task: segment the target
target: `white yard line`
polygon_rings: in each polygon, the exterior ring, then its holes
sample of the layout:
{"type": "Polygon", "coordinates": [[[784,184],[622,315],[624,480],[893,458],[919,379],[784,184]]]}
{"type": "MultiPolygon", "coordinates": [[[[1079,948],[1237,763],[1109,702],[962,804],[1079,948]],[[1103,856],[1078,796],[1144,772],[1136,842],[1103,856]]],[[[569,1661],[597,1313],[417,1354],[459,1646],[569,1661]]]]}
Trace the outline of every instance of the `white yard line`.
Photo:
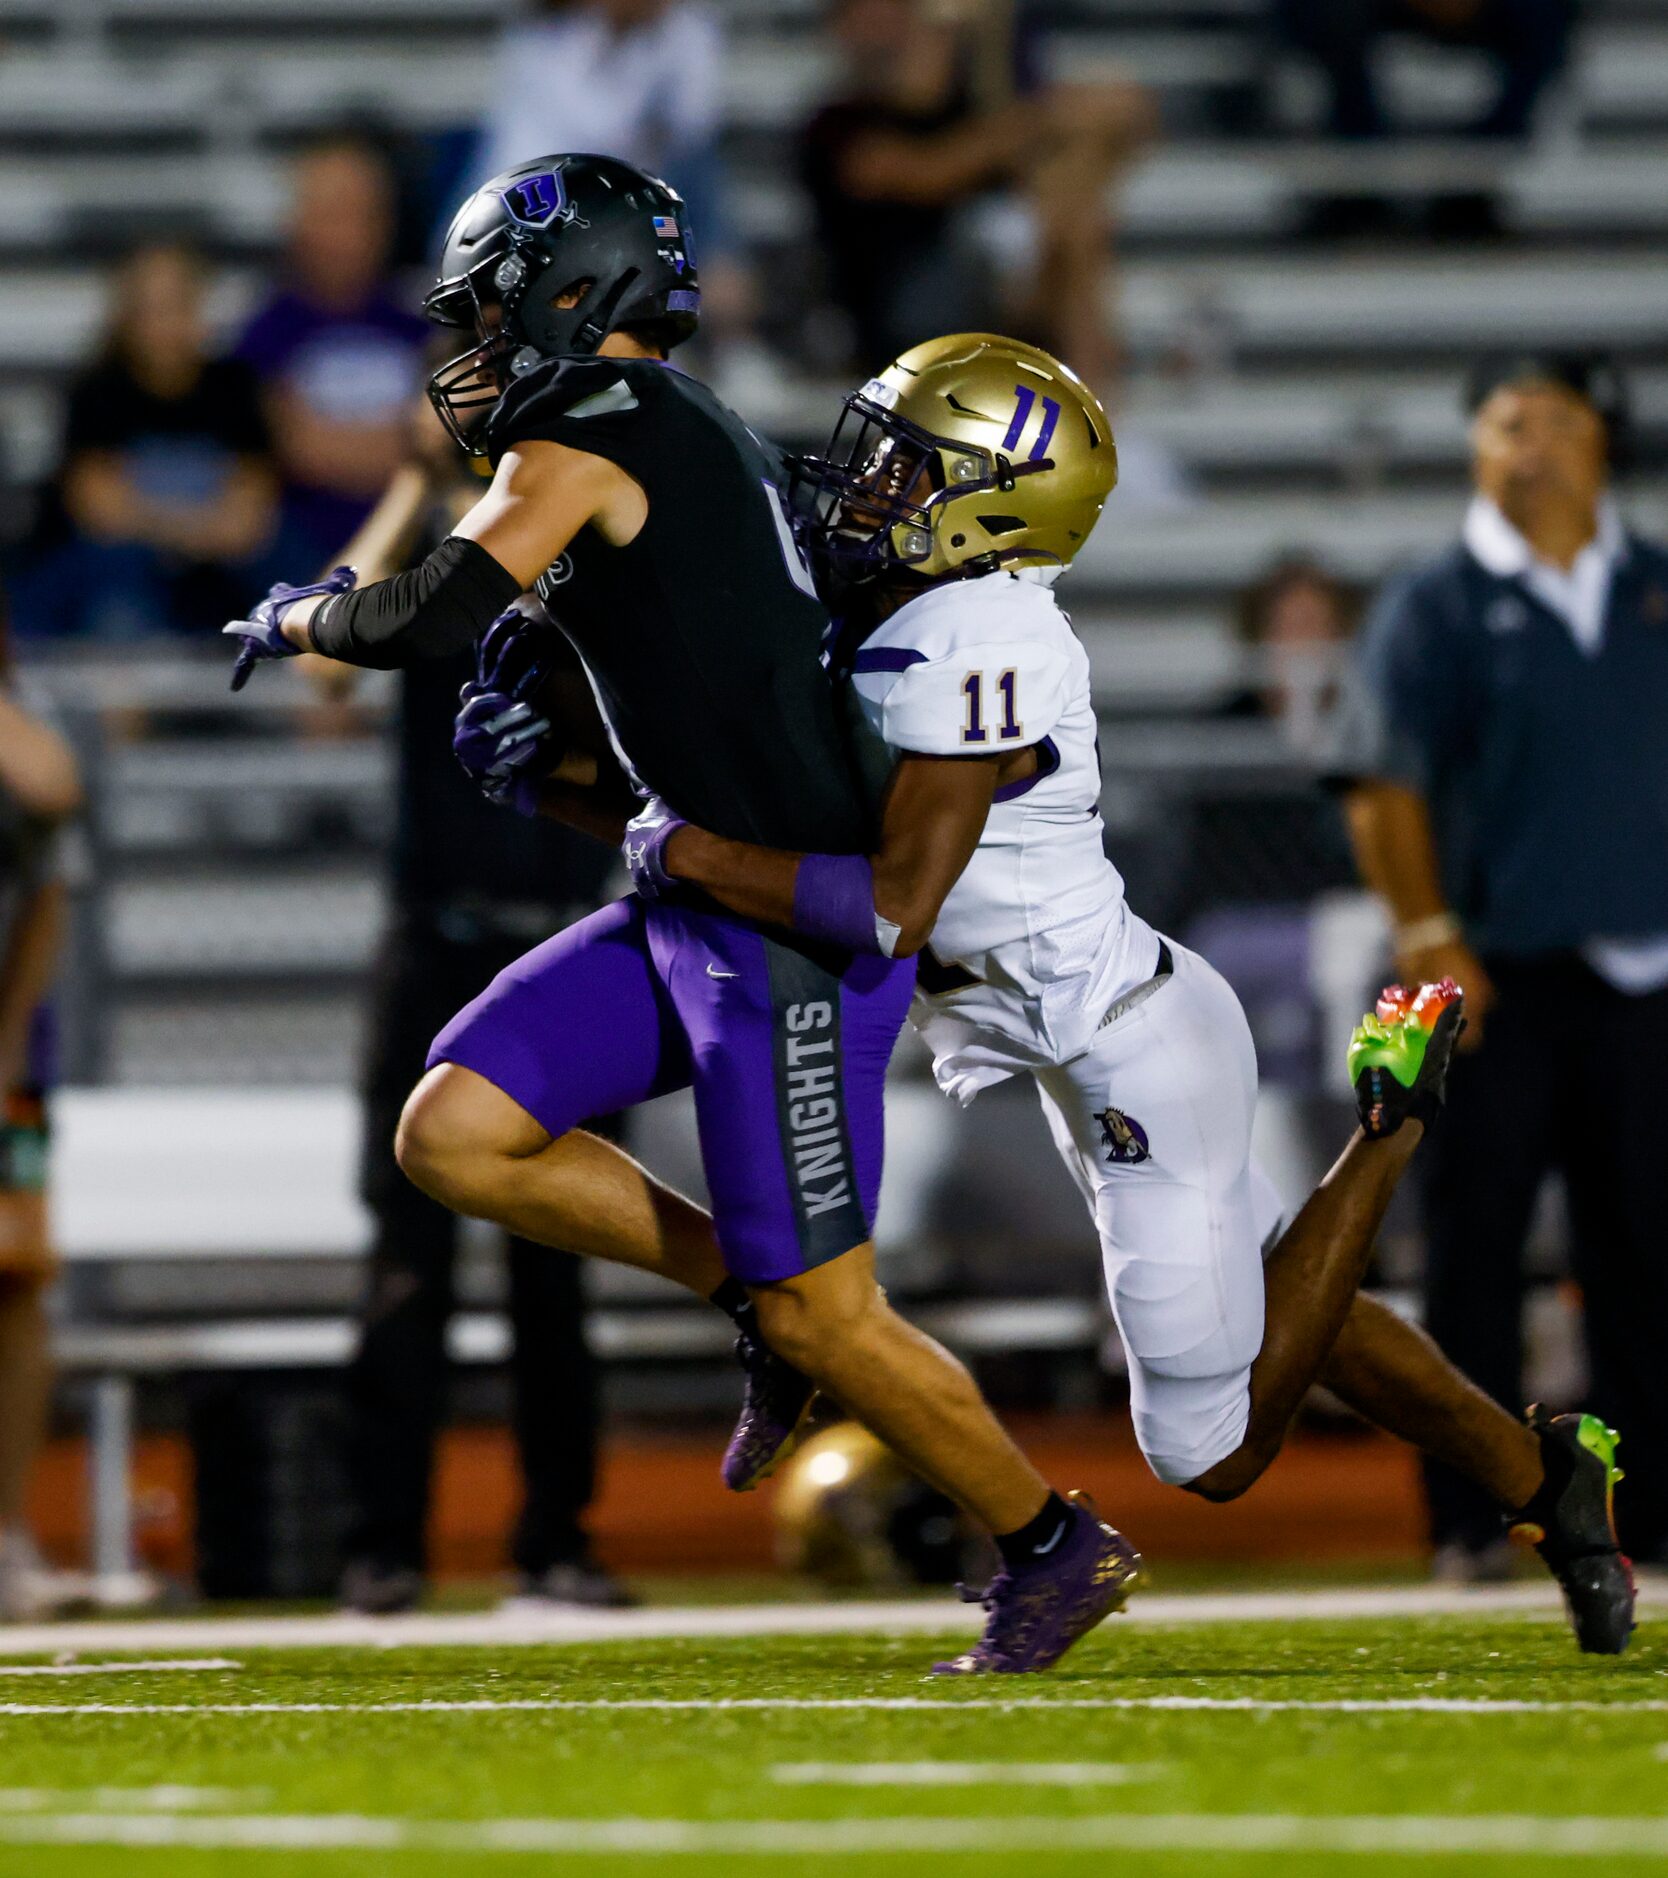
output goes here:
{"type": "Polygon", "coordinates": [[[778,1785],[880,1788],[905,1787],[962,1787],[1015,1785],[1053,1787],[1115,1786],[1161,1778],[1169,1771],[1165,1763],[1071,1762],[1039,1763],[1003,1762],[964,1762],[931,1760],[910,1762],[815,1762],[774,1764],[769,1777],[778,1785]]]}
{"type": "Polygon", "coordinates": [[[454,1854],[517,1853],[584,1856],[601,1854],[807,1857],[897,1853],[940,1854],[1098,1850],[1435,1855],[1505,1854],[1526,1858],[1668,1857],[1668,1819],[1589,1816],[1558,1819],[1523,1815],[1426,1816],[1142,1815],[738,1821],[552,1819],[425,1821],[350,1815],[259,1815],[212,1817],[117,1816],[92,1813],[0,1820],[0,1843],[208,1849],[443,1851],[454,1854]]]}
{"type": "Polygon", "coordinates": [[[116,1812],[135,1809],[171,1813],[205,1809],[222,1809],[256,1804],[269,1797],[270,1789],[250,1787],[197,1787],[169,1784],[147,1787],[101,1787],[78,1789],[0,1788],[0,1813],[58,1813],[91,1807],[116,1812]]]}
{"type": "MultiPolygon", "coordinates": [[[[379,1618],[358,1616],[137,1619],[25,1625],[0,1629],[0,1651],[17,1655],[73,1649],[103,1652],[193,1647],[218,1650],[266,1648],[500,1646],[787,1635],[960,1633],[974,1622],[965,1606],[934,1599],[799,1604],[645,1608],[620,1612],[568,1610],[409,1615],[379,1618]]],[[[1169,1625],[1461,1615],[1559,1618],[1562,1605],[1550,1580],[1465,1590],[1425,1585],[1340,1590],[1136,1596],[1128,1615],[1136,1623],[1169,1625]]],[[[1659,1582],[1641,1587],[1644,1609],[1668,1610],[1668,1587],[1659,1582]]]]}
{"type": "MultiPolygon", "coordinates": [[[[109,1662],[36,1664],[22,1665],[0,1664],[0,1677],[75,1677],[116,1674],[233,1671],[244,1667],[240,1662],[222,1658],[161,1660],[126,1660],[109,1662]]],[[[0,1641],[6,1641],[5,1632],[0,1632],[0,1641]]]]}
{"type": "Polygon", "coordinates": [[[1195,1711],[1208,1712],[1499,1715],[1581,1714],[1620,1715],[1668,1713],[1668,1698],[1612,1701],[1469,1697],[1406,1697],[1322,1699],[1180,1696],[986,1698],[971,1694],[965,1697],[811,1697],[439,1699],[383,1702],[275,1701],[185,1703],[0,1703],[0,1718],[52,1715],[122,1716],[467,1714],[605,1712],[977,1711],[1195,1711]]]}

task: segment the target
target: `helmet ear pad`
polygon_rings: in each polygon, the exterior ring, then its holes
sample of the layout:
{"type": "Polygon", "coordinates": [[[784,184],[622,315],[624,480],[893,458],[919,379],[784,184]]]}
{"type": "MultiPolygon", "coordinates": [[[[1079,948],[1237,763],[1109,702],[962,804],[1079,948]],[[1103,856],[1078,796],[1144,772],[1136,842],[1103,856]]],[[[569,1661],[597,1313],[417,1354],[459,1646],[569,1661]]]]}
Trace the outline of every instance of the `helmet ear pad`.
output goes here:
{"type": "Polygon", "coordinates": [[[939,451],[945,487],[927,503],[933,551],[919,571],[938,575],[973,565],[998,566],[1011,559],[1012,538],[1029,526],[1023,516],[1013,513],[1009,499],[1019,476],[1043,469],[1045,464],[1015,465],[999,454],[994,457],[965,445],[949,444],[939,451]]]}
{"type": "Polygon", "coordinates": [[[570,264],[557,259],[540,269],[517,287],[515,302],[505,302],[506,326],[541,356],[594,353],[611,328],[618,306],[627,299],[640,274],[638,268],[627,268],[610,283],[579,276],[585,290],[571,307],[560,307],[558,301],[577,285],[570,264]]]}

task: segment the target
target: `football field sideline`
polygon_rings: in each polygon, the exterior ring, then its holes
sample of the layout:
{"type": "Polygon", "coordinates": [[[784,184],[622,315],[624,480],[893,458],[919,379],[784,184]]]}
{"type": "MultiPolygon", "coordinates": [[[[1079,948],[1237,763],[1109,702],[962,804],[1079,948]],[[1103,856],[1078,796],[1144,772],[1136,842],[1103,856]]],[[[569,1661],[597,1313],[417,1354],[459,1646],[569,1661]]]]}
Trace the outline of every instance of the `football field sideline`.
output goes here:
{"type": "MultiPolygon", "coordinates": [[[[504,1609],[469,1613],[415,1613],[376,1618],[350,1614],[102,1619],[15,1625],[0,1629],[0,1657],[85,1651],[457,1647],[584,1644],[609,1642],[860,1634],[882,1635],[947,1634],[977,1626],[969,1607],[945,1600],[926,1598],[703,1606],[652,1606],[622,1611],[504,1609]]],[[[1136,1593],[1122,1621],[1171,1626],[1445,1617],[1562,1618],[1557,1588],[1548,1580],[1473,1589],[1425,1585],[1157,1595],[1136,1593]]],[[[1640,1612],[1668,1611],[1668,1580],[1655,1574],[1640,1584],[1640,1612]]]]}
{"type": "Polygon", "coordinates": [[[600,1714],[916,1712],[1050,1713],[1071,1711],[1282,1714],[1581,1715],[1668,1714],[1668,1697],[1612,1700],[1460,1697],[1274,1698],[1226,1696],[1070,1696],[992,1697],[985,1693],[991,1683],[982,1680],[967,1696],[747,1697],[564,1697],[428,1699],[357,1702],[332,1701],[0,1703],[0,1718],[63,1716],[390,1716],[596,1713],[600,1714]]]}
{"type": "Polygon", "coordinates": [[[454,1857],[492,1854],[771,1857],[1128,1851],[1351,1854],[1447,1857],[1474,1854],[1540,1859],[1643,1857],[1668,1859],[1668,1820],[1660,1817],[1493,1815],[1114,1814],[744,1820],[545,1818],[470,1820],[424,1820],[348,1814],[291,1815],[107,1814],[91,1812],[0,1819],[0,1845],[219,1850],[444,1852],[454,1857]]]}

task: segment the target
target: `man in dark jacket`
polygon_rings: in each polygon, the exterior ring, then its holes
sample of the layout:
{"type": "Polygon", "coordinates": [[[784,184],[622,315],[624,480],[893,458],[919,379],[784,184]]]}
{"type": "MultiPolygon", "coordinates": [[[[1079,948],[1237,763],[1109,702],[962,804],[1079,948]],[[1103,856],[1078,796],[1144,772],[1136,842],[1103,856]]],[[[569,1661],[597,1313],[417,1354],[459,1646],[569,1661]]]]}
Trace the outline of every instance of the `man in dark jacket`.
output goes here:
{"type": "MultiPolygon", "coordinates": [[[[1568,1189],[1574,1271],[1583,1289],[1594,1406],[1624,1427],[1628,1483],[1617,1501],[1622,1540],[1639,1557],[1661,1557],[1668,1542],[1668,1403],[1659,1376],[1668,1317],[1668,1266],[1660,1206],[1660,1071],[1668,1039],[1668,551],[1626,530],[1607,491],[1623,411],[1613,372],[1600,360],[1556,356],[1500,359],[1480,371],[1471,390],[1475,492],[1460,542],[1386,591],[1366,629],[1360,716],[1348,753],[1351,823],[1362,873],[1390,907],[1400,968],[1413,980],[1451,975],[1464,986],[1471,1027],[1449,1080],[1448,1116],[1426,1159],[1429,1244],[1427,1324],[1446,1352],[1504,1404],[1521,1399],[1523,1249],[1541,1178],[1557,1167],[1568,1189]]],[[[1459,1577],[1487,1570],[1499,1523],[1465,1483],[1435,1467],[1427,1476],[1440,1566],[1459,1577]]]]}

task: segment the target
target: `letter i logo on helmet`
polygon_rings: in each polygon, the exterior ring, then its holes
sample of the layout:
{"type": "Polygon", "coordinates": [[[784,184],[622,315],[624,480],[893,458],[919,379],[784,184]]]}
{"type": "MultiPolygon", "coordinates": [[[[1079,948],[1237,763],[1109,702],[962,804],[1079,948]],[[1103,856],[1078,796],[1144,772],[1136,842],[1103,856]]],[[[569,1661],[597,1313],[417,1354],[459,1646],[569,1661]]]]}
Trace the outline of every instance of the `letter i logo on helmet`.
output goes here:
{"type": "Polygon", "coordinates": [[[542,170],[513,182],[501,192],[505,206],[516,221],[528,227],[543,228],[570,210],[560,170],[542,170]]]}

